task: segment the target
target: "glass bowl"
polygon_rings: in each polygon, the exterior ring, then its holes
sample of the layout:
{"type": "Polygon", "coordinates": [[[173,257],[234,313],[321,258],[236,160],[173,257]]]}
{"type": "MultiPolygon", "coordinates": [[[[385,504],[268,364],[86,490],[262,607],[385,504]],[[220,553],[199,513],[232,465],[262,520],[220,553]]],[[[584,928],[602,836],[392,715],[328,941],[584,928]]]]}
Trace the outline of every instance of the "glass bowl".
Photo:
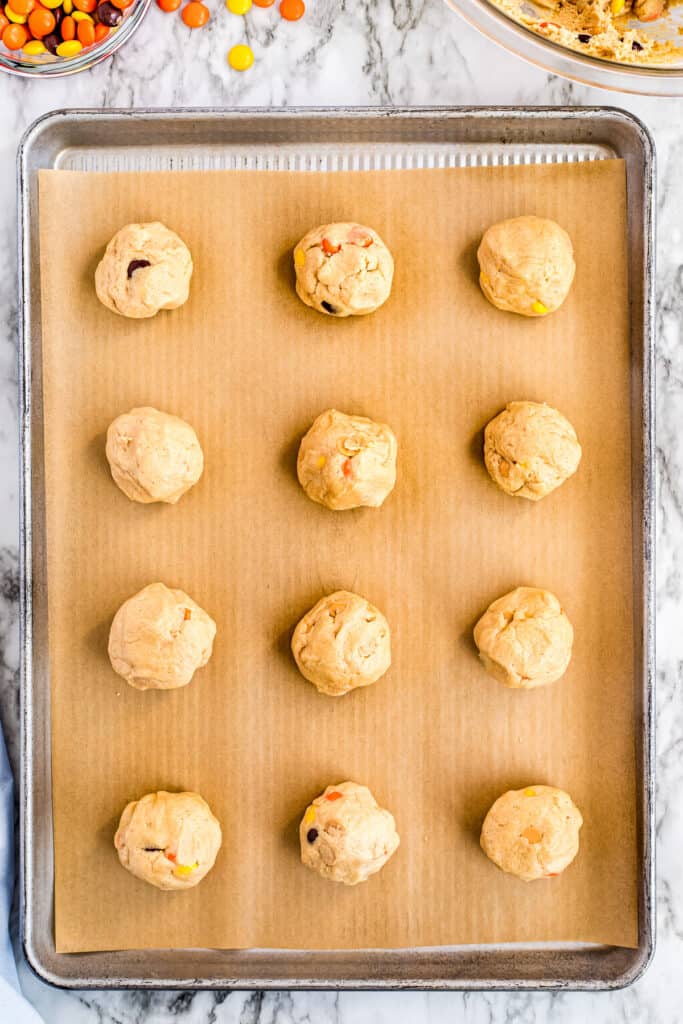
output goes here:
{"type": "MultiPolygon", "coordinates": [[[[445,0],[446,4],[487,37],[528,62],[547,71],[584,84],[630,93],[661,96],[683,96],[683,59],[678,58],[669,63],[654,65],[630,65],[576,51],[538,34],[503,11],[491,0],[445,0]]],[[[683,36],[677,30],[683,26],[683,8],[674,6],[665,17],[649,25],[633,22],[641,31],[649,33],[661,40],[670,40],[683,47],[683,36]]],[[[541,17],[548,17],[548,11],[536,8],[535,12],[541,17]]],[[[520,4],[533,7],[533,0],[519,0],[520,4]]]]}
{"type": "Polygon", "coordinates": [[[33,56],[27,56],[21,51],[7,51],[0,42],[0,70],[26,77],[55,77],[64,76],[85,70],[106,59],[118,50],[136,31],[149,8],[152,0],[135,0],[134,4],[125,11],[122,21],[99,43],[86,48],[73,57],[61,57],[49,53],[33,56]]]}

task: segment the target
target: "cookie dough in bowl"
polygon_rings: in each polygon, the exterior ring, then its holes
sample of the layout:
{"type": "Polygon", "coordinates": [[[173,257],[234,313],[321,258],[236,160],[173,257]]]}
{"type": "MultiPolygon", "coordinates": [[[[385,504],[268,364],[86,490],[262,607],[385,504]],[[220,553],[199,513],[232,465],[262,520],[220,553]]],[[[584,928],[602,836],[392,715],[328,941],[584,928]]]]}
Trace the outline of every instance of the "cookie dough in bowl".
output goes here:
{"type": "Polygon", "coordinates": [[[480,286],[487,299],[497,308],[529,317],[544,316],[557,310],[565,300],[574,279],[575,267],[572,242],[567,232],[554,221],[534,216],[522,216],[497,223],[488,228],[481,241],[477,254],[480,268],[480,286]]]}
{"type": "Polygon", "coordinates": [[[394,269],[393,259],[386,245],[373,229],[354,223],[344,222],[323,225],[313,229],[304,236],[294,249],[294,263],[297,294],[306,305],[328,315],[340,318],[373,313],[386,301],[390,294],[394,269]]]}
{"type": "Polygon", "coordinates": [[[381,869],[395,852],[400,842],[393,817],[390,812],[380,807],[367,787],[349,781],[329,787],[308,806],[300,825],[301,862],[320,874],[323,878],[349,885],[355,885],[366,880],[381,869]]]}
{"type": "Polygon", "coordinates": [[[213,867],[222,842],[221,827],[207,803],[197,793],[189,792],[174,793],[160,791],[155,793],[149,793],[127,805],[122,814],[114,841],[121,865],[138,878],[160,889],[180,891],[196,886],[213,867]]]}
{"type": "Polygon", "coordinates": [[[310,499],[333,510],[346,510],[362,506],[380,507],[394,486],[396,479],[397,441],[390,427],[362,416],[348,415],[331,408],[319,415],[301,441],[297,463],[298,480],[310,499]]]}
{"type": "Polygon", "coordinates": [[[291,643],[292,651],[298,667],[303,676],[315,685],[319,692],[332,696],[340,696],[356,688],[371,685],[386,673],[391,663],[391,647],[389,626],[383,614],[363,597],[348,591],[338,591],[323,598],[307,612],[295,628],[291,643]]]}
{"type": "Polygon", "coordinates": [[[182,419],[151,407],[139,407],[119,416],[108,427],[106,443],[106,454],[114,481],[128,498],[139,503],[164,502],[174,505],[200,478],[203,471],[203,453],[194,429],[182,419]]]}
{"type": "Polygon", "coordinates": [[[139,319],[153,317],[161,310],[176,309],[188,300],[193,264],[190,251],[180,237],[160,222],[130,224],[120,229],[109,242],[95,273],[95,285],[98,298],[110,310],[126,317],[139,319]]]}
{"type": "Polygon", "coordinates": [[[519,587],[493,602],[477,623],[474,630],[474,639],[482,663],[489,674],[508,688],[529,689],[555,682],[563,676],[570,662],[573,643],[573,628],[558,599],[548,590],[530,587],[519,587]]]}
{"type": "Polygon", "coordinates": [[[512,874],[525,882],[559,875],[573,861],[579,851],[579,832],[583,823],[582,815],[568,794],[562,790],[551,786],[534,785],[519,790],[506,792],[496,800],[487,814],[482,827],[480,842],[483,850],[493,863],[503,871],[512,874]]]}
{"type": "Polygon", "coordinates": [[[572,424],[559,412],[546,404],[526,401],[515,401],[508,404],[485,428],[484,451],[485,464],[492,479],[506,494],[538,501],[557,488],[576,472],[581,458],[582,450],[572,424]]]}
{"type": "Polygon", "coordinates": [[[110,631],[108,651],[113,669],[133,687],[141,690],[152,689],[174,689],[190,684],[196,670],[206,665],[211,655],[216,629],[215,621],[182,590],[168,588],[161,582],[150,584],[123,603],[114,617],[110,631]]]}

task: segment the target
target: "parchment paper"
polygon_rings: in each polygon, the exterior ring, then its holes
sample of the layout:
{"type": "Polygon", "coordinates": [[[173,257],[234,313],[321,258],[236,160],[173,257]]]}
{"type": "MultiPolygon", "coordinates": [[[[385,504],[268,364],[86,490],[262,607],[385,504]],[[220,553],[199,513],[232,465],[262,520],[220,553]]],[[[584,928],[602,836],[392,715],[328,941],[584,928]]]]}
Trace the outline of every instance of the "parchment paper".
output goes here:
{"type": "Polygon", "coordinates": [[[263,172],[132,174],[41,173],[40,194],[56,886],[56,942],[59,951],[157,947],[363,948],[537,940],[587,940],[631,946],[637,942],[632,616],[628,318],[624,165],[614,161],[571,166],[322,174],[263,172]],[[186,589],[219,623],[214,656],[189,687],[173,692],[137,692],[112,673],[107,656],[108,626],[121,601],[155,579],[186,589]],[[224,844],[213,872],[190,893],[164,895],[121,869],[111,840],[125,802],[157,788],[198,790],[223,824],[224,844]],[[330,406],[390,423],[399,438],[399,482],[383,509],[331,513],[307,500],[294,475],[298,441],[318,413],[330,406]],[[531,212],[555,218],[568,229],[576,245],[577,278],[564,309],[533,322],[492,309],[477,287],[475,249],[483,230],[496,219],[531,212]],[[293,293],[290,248],[311,225],[348,218],[374,225],[395,253],[396,277],[391,299],[376,315],[337,322],[308,310],[293,293]],[[340,699],[322,697],[298,674],[288,650],[297,619],[323,594],[340,587],[356,590],[384,610],[393,630],[393,667],[379,684],[340,699]],[[470,637],[474,622],[492,600],[519,584],[543,585],[559,595],[576,629],[574,658],[563,681],[532,693],[507,691],[481,669],[470,637]],[[349,779],[365,783],[396,817],[402,846],[380,875],[354,889],[328,883],[299,865],[297,823],[307,803],[328,784],[349,779]],[[479,826],[491,802],[508,787],[551,783],[569,790],[585,817],[579,857],[562,878],[525,885],[497,870],[478,849],[479,826]],[[195,426],[206,453],[205,477],[176,507],[136,506],[114,487],[104,456],[104,432],[116,414],[145,403],[179,415],[195,426]],[[563,411],[576,427],[585,453],[577,477],[539,504],[509,498],[490,482],[481,460],[482,427],[511,399],[544,400],[563,411]],[[115,316],[96,301],[92,273],[108,239],[123,223],[161,219],[186,239],[196,261],[191,297],[183,309],[138,322],[115,316]]]}

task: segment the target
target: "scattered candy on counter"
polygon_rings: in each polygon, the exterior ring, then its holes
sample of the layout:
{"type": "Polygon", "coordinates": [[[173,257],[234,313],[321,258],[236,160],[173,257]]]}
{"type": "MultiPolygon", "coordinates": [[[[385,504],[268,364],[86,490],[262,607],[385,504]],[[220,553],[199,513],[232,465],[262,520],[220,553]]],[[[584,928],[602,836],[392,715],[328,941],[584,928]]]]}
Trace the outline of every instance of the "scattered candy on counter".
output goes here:
{"type": "MultiPolygon", "coordinates": [[[[210,12],[201,0],[189,0],[181,12],[182,21],[192,29],[202,28],[210,19],[210,12]]],[[[247,44],[237,44],[228,51],[227,62],[231,68],[240,72],[248,70],[254,64],[254,53],[247,44]]],[[[230,13],[239,16],[245,16],[253,6],[260,8],[268,8],[275,4],[276,0],[225,0],[225,6],[230,13]]],[[[280,0],[279,12],[284,21],[298,21],[305,13],[305,0],[280,0]]],[[[183,0],[156,0],[158,7],[163,11],[169,13],[174,12],[180,8],[183,0]]]]}
{"type": "Polygon", "coordinates": [[[47,52],[63,57],[73,57],[84,49],[98,43],[120,24],[126,10],[134,4],[134,0],[41,0],[9,0],[0,12],[0,39],[5,47],[12,52],[20,50],[28,56],[37,56],[47,52]]]}

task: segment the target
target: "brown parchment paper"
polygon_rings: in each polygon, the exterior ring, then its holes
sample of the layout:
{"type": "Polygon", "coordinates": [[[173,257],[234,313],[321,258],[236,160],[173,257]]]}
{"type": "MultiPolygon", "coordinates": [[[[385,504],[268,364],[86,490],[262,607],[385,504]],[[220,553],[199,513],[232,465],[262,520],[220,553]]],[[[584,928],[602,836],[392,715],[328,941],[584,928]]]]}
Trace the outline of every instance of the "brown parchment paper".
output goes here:
{"type": "Polygon", "coordinates": [[[536,940],[588,940],[629,946],[637,942],[629,417],[629,359],[624,165],[613,161],[575,166],[337,173],[86,174],[42,172],[40,195],[56,887],[56,940],[58,951],[156,947],[388,947],[536,940]],[[137,692],[112,673],[107,656],[108,627],[120,602],[154,579],[186,589],[218,622],[214,656],[189,687],[173,692],[137,692]],[[198,790],[223,824],[224,844],[215,868],[198,889],[164,895],[121,869],[111,840],[125,802],[158,788],[198,790]],[[489,307],[477,287],[475,249],[483,230],[494,220],[529,212],[558,219],[574,239],[578,269],[572,294],[559,314],[531,322],[489,307]],[[399,482],[383,509],[332,513],[307,500],[295,478],[298,441],[318,413],[330,406],[387,421],[399,437],[399,482]],[[529,694],[502,689],[479,666],[471,638],[473,624],[491,600],[518,584],[543,585],[560,596],[576,629],[575,656],[563,681],[529,694]],[[306,309],[293,293],[290,248],[314,224],[347,218],[373,224],[395,253],[396,273],[392,299],[374,316],[335,322],[306,309]],[[299,676],[288,651],[297,619],[323,594],[341,587],[358,591],[385,611],[393,631],[393,667],[379,684],[340,699],[322,697],[299,676]],[[355,889],[327,883],[299,864],[297,823],[306,805],[325,785],[350,778],[367,784],[396,817],[402,846],[381,874],[355,889]],[[550,783],[568,789],[585,815],[580,855],[562,878],[526,885],[494,869],[477,846],[481,821],[491,802],[508,787],[550,783]],[[126,499],[111,481],[103,451],[105,428],[118,413],[144,403],[178,414],[194,424],[206,453],[205,477],[176,507],[139,506],[126,499]],[[562,410],[576,426],[585,453],[577,477],[539,504],[509,498],[490,482],[481,460],[482,426],[511,399],[544,400],[562,410]],[[125,222],[161,219],[186,239],[196,261],[191,298],[183,308],[140,323],[112,315],[95,298],[92,273],[107,240],[125,222]]]}

